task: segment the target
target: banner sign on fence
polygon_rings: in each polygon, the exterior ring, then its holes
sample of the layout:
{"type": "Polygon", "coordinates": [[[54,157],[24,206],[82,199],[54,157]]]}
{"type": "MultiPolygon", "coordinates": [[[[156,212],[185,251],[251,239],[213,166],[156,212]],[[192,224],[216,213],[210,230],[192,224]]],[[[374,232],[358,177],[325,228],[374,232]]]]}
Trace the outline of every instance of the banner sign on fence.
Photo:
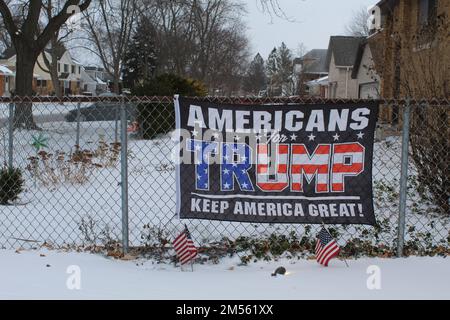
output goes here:
{"type": "Polygon", "coordinates": [[[378,102],[268,105],[228,104],[210,102],[204,99],[188,98],[175,96],[179,161],[177,165],[177,211],[181,219],[199,219],[265,223],[334,224],[375,224],[372,190],[372,166],[374,133],[378,114],[378,102]]]}

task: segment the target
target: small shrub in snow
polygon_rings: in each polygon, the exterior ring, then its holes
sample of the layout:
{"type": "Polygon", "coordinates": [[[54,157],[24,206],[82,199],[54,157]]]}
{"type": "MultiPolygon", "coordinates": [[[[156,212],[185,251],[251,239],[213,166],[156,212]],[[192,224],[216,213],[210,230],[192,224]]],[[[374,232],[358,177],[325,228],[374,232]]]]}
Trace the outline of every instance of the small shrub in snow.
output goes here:
{"type": "Polygon", "coordinates": [[[18,199],[18,197],[23,190],[24,186],[24,181],[22,177],[22,173],[20,169],[10,169],[5,167],[0,170],[0,205],[6,205],[18,199]]]}

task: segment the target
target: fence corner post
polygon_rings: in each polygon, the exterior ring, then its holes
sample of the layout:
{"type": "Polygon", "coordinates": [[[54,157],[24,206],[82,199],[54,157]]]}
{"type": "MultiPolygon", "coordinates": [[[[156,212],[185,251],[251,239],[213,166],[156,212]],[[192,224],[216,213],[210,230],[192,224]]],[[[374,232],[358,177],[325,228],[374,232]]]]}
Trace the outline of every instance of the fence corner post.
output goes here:
{"type": "Polygon", "coordinates": [[[408,168],[409,158],[409,145],[410,127],[410,123],[411,103],[410,98],[407,98],[403,113],[402,136],[401,168],[400,187],[399,208],[398,227],[398,231],[397,256],[402,258],[403,253],[405,238],[405,225],[406,221],[405,217],[406,213],[407,191],[408,168]]]}
{"type": "Polygon", "coordinates": [[[11,102],[9,105],[9,109],[8,130],[8,167],[11,171],[13,168],[13,162],[14,142],[14,103],[11,102]]]}
{"type": "Polygon", "coordinates": [[[128,253],[129,247],[129,238],[128,203],[128,160],[127,156],[128,150],[128,144],[127,121],[127,112],[125,103],[123,98],[121,99],[120,108],[121,128],[120,132],[121,138],[121,201],[122,223],[122,249],[124,255],[128,253]]]}
{"type": "Polygon", "coordinates": [[[80,125],[81,119],[81,102],[78,102],[77,105],[77,117],[76,122],[77,120],[76,133],[76,146],[79,150],[80,148],[80,129],[81,123],[80,125]]]}

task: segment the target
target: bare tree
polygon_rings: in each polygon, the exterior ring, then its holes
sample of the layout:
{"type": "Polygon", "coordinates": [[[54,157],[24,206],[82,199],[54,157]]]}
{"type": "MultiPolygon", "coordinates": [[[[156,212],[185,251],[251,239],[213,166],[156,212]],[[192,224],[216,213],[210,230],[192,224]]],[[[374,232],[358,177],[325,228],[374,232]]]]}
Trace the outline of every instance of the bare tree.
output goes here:
{"type": "MultiPolygon", "coordinates": [[[[50,75],[55,95],[61,98],[63,94],[59,77],[58,62],[66,50],[66,42],[70,39],[73,29],[65,25],[63,25],[51,38],[47,47],[42,54],[44,65],[42,65],[37,61],[39,68],[50,75]]],[[[47,20],[52,19],[55,14],[55,9],[61,6],[61,0],[47,0],[44,11],[47,20]]]]}
{"type": "Polygon", "coordinates": [[[366,8],[362,7],[361,8],[353,12],[353,16],[349,23],[346,25],[345,30],[346,34],[352,36],[368,36],[369,34],[369,29],[368,24],[369,14],[366,8]]]}
{"type": "MultiPolygon", "coordinates": [[[[41,54],[51,39],[60,28],[74,13],[73,6],[77,6],[82,11],[86,10],[89,6],[92,0],[68,0],[64,2],[60,10],[50,19],[45,24],[42,29],[40,26],[42,11],[45,7],[46,1],[42,0],[23,1],[5,0],[0,0],[0,10],[6,29],[13,44],[17,55],[16,70],[16,94],[20,96],[31,96],[32,92],[33,70],[39,55],[41,54]],[[13,8],[19,6],[24,14],[25,18],[22,24],[17,24],[13,14],[13,8]]],[[[23,126],[26,128],[36,128],[32,115],[32,105],[29,103],[24,103],[16,106],[15,119],[16,126],[23,126]]]]}
{"type": "Polygon", "coordinates": [[[138,1],[134,0],[103,0],[95,3],[89,10],[85,12],[87,39],[89,44],[86,48],[96,55],[101,61],[105,69],[113,79],[113,90],[116,94],[120,92],[120,80],[123,61],[129,41],[133,32],[133,28],[137,13],[138,1]]]}
{"type": "MultiPolygon", "coordinates": [[[[449,162],[450,138],[448,100],[450,96],[449,84],[450,80],[450,70],[448,66],[448,53],[450,49],[450,25],[447,13],[443,13],[427,23],[411,27],[407,30],[394,28],[394,17],[389,15],[384,32],[378,35],[380,43],[375,43],[376,47],[384,49],[376,55],[374,68],[383,80],[382,85],[382,93],[385,98],[403,99],[410,98],[418,102],[411,105],[410,137],[411,155],[415,165],[418,189],[419,193],[434,204],[437,212],[448,215],[450,211],[450,177],[449,162]],[[446,100],[443,105],[439,100],[446,100]]],[[[394,105],[392,109],[392,124],[398,124],[400,116],[399,106],[394,105]]]]}
{"type": "Polygon", "coordinates": [[[173,73],[185,77],[191,77],[204,82],[214,92],[228,93],[236,90],[236,86],[240,86],[243,67],[248,57],[248,41],[245,34],[245,26],[242,20],[242,15],[246,12],[244,4],[237,0],[180,0],[176,1],[154,0],[144,0],[147,9],[144,14],[156,29],[156,46],[158,50],[158,59],[157,74],[166,73],[173,73]]]}

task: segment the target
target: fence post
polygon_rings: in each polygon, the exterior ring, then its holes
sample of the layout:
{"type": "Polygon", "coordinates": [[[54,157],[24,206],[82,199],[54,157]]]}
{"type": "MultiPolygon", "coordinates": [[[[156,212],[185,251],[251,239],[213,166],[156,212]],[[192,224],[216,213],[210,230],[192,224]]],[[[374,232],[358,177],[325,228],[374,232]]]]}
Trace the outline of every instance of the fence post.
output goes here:
{"type": "Polygon", "coordinates": [[[78,102],[77,107],[77,121],[76,138],[76,145],[79,149],[80,147],[80,130],[81,112],[81,102],[78,102]]]}
{"type": "MultiPolygon", "coordinates": [[[[117,143],[118,141],[118,131],[119,127],[118,123],[119,121],[119,117],[120,119],[122,115],[121,112],[121,107],[119,111],[117,107],[113,108],[115,109],[114,115],[115,121],[115,128],[114,139],[114,143],[117,143]]],[[[122,107],[122,102],[121,105],[122,107]]]]}
{"type": "Polygon", "coordinates": [[[398,258],[403,256],[403,252],[405,237],[405,216],[406,212],[407,192],[408,165],[409,149],[410,121],[410,100],[408,97],[403,113],[402,136],[401,172],[400,183],[400,188],[398,228],[398,235],[397,254],[398,258]]]}
{"type": "Polygon", "coordinates": [[[128,162],[127,155],[128,147],[127,124],[127,111],[122,97],[121,104],[120,116],[121,122],[121,128],[120,132],[121,136],[121,195],[122,217],[122,246],[124,254],[128,253],[129,245],[129,237],[128,214],[128,162]]]}
{"type": "Polygon", "coordinates": [[[14,146],[13,142],[14,138],[14,104],[11,102],[9,105],[9,119],[8,124],[9,122],[8,129],[8,166],[11,171],[13,168],[13,158],[14,146]]]}

